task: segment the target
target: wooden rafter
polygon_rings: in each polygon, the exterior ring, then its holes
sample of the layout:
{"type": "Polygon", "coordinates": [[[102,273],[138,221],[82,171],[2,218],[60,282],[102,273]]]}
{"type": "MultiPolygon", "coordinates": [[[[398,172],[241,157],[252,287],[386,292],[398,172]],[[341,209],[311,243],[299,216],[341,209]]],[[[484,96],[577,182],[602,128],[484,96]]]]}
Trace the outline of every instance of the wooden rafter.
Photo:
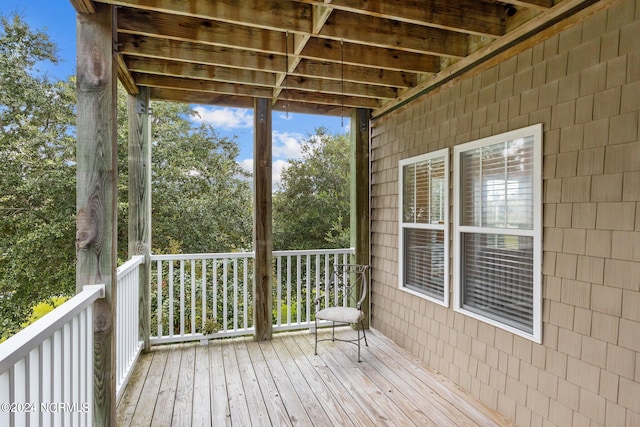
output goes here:
{"type": "Polygon", "coordinates": [[[565,18],[595,3],[609,3],[613,0],[401,0],[252,0],[197,0],[187,1],[165,0],[70,0],[80,13],[89,13],[94,4],[104,3],[117,6],[117,63],[120,78],[131,94],[140,87],[149,86],[152,98],[193,103],[210,103],[243,107],[252,106],[252,98],[271,98],[274,109],[286,108],[290,111],[326,111],[332,114],[350,114],[334,107],[344,97],[345,108],[374,108],[374,116],[462,72],[466,72],[501,51],[519,43],[550,22],[565,18]]]}

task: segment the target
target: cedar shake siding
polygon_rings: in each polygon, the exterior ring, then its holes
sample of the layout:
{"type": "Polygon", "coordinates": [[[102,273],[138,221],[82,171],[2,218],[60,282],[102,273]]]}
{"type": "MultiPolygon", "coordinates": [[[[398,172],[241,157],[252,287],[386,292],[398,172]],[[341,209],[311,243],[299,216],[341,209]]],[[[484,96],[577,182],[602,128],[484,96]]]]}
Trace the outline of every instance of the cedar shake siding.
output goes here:
{"type": "MultiPolygon", "coordinates": [[[[372,326],[488,405],[523,426],[640,425],[640,0],[624,0],[611,8],[592,15],[523,49],[511,52],[373,121],[371,136],[371,216],[372,326]],[[542,197],[542,344],[454,310],[452,301],[446,307],[399,288],[399,160],[448,148],[450,157],[449,210],[450,244],[453,238],[454,187],[453,146],[533,125],[543,124],[542,197]]],[[[455,247],[449,245],[449,293],[453,296],[453,261],[455,247]]]]}

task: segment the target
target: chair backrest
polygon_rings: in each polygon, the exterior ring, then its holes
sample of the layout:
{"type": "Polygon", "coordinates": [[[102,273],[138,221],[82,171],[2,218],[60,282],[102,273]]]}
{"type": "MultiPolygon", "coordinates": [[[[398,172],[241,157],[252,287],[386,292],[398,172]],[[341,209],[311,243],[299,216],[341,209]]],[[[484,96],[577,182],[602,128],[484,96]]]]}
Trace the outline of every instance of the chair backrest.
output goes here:
{"type": "Polygon", "coordinates": [[[367,274],[369,269],[369,265],[353,264],[335,264],[331,283],[342,290],[349,301],[355,301],[355,306],[359,311],[367,295],[367,284],[368,286],[367,274]]]}

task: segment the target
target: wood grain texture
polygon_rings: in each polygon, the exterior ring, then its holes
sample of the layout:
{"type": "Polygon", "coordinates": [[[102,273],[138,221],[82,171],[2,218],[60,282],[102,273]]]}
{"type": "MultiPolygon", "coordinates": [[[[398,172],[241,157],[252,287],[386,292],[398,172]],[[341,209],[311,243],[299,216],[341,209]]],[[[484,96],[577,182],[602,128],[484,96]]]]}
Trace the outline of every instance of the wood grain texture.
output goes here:
{"type": "MultiPolygon", "coordinates": [[[[354,263],[364,265],[370,265],[370,217],[369,194],[369,129],[370,111],[362,109],[356,109],[352,115],[351,120],[351,176],[350,191],[351,197],[350,210],[350,223],[351,245],[355,250],[354,263]]],[[[370,312],[370,288],[362,307],[365,312],[364,327],[369,328],[370,312]]],[[[368,284],[371,284],[371,269],[368,274],[368,284]]],[[[361,290],[357,289],[356,295],[361,295],[361,290]]]]}
{"type": "Polygon", "coordinates": [[[149,350],[150,322],[151,315],[150,306],[151,268],[150,260],[151,250],[151,132],[149,108],[150,104],[149,89],[145,87],[140,89],[138,95],[128,95],[128,122],[129,126],[128,159],[129,174],[128,197],[129,216],[128,231],[128,245],[129,257],[136,255],[145,255],[145,262],[140,269],[139,310],[139,324],[140,338],[144,343],[145,352],[149,350]]]}
{"type": "Polygon", "coordinates": [[[71,0],[78,13],[87,13],[96,4],[117,4],[118,74],[128,92],[135,93],[139,87],[157,85],[159,75],[173,78],[161,80],[165,88],[151,91],[153,98],[190,103],[207,103],[245,108],[255,99],[265,97],[263,82],[268,81],[271,103],[276,106],[286,99],[291,101],[290,112],[307,113],[314,110],[309,104],[322,113],[335,99],[331,83],[344,77],[346,94],[352,101],[348,108],[372,108],[376,116],[406,100],[401,88],[392,100],[385,94],[402,87],[384,84],[391,71],[406,76],[408,95],[438,87],[447,76],[464,72],[491,58],[496,50],[522,43],[557,19],[564,19],[591,5],[609,3],[614,0],[422,0],[418,2],[409,0],[367,0],[248,0],[240,2],[229,0],[208,1],[142,0],[71,0]],[[208,79],[210,84],[194,84],[191,76],[212,68],[231,79],[208,79]],[[307,82],[316,95],[310,98],[308,91],[287,92],[291,75],[307,82]],[[373,106],[366,101],[376,93],[369,90],[372,85],[387,86],[373,106]],[[185,63],[184,74],[176,73],[176,62],[185,63]],[[307,60],[323,66],[310,67],[307,60]],[[248,74],[255,74],[255,79],[247,80],[248,74]],[[523,34],[522,28],[534,30],[523,34]],[[197,95],[198,90],[210,96],[197,95]]]}
{"type": "Polygon", "coordinates": [[[113,18],[112,6],[97,4],[94,14],[77,14],[77,190],[76,195],[77,217],[76,248],[76,291],[80,291],[84,285],[105,283],[105,298],[100,300],[94,306],[94,426],[114,425],[116,413],[115,346],[115,319],[117,247],[117,158],[116,109],[116,72],[112,54],[113,40],[112,34],[113,18]]]}
{"type": "MultiPolygon", "coordinates": [[[[161,384],[160,395],[166,382],[174,384],[183,371],[199,372],[191,383],[194,402],[191,408],[192,420],[203,420],[199,425],[257,425],[261,426],[316,425],[365,426],[386,425],[449,426],[514,426],[511,422],[488,408],[397,346],[377,331],[369,330],[369,345],[362,352],[363,362],[357,363],[357,348],[351,344],[326,342],[318,356],[313,355],[313,336],[306,332],[277,334],[272,341],[256,342],[249,337],[212,341],[206,346],[187,344],[154,347],[148,355],[144,355],[136,368],[145,373],[144,387],[140,388],[140,380],[131,380],[118,409],[119,419],[128,419],[130,425],[148,425],[148,417],[136,418],[142,412],[130,410],[131,406],[145,405],[144,401],[156,402],[152,426],[170,425],[171,414],[181,409],[183,402],[179,399],[172,402],[170,393],[160,398],[156,384],[161,384]],[[198,397],[207,377],[210,382],[210,407],[203,407],[195,402],[204,402],[198,397]],[[164,369],[149,369],[148,356],[154,356],[154,361],[167,360],[164,369]],[[172,361],[176,352],[183,354],[182,363],[172,361]],[[161,380],[151,380],[149,376],[160,376],[161,380]],[[167,354],[155,360],[155,356],[162,353],[167,354]]],[[[338,337],[347,338],[356,333],[348,327],[337,330],[338,337]]],[[[320,334],[329,334],[331,330],[322,330],[320,334]]],[[[135,372],[133,379],[143,376],[135,372]]]]}
{"type": "Polygon", "coordinates": [[[255,341],[271,340],[272,332],[272,215],[272,109],[269,99],[260,98],[255,100],[254,115],[254,199],[253,241],[255,254],[253,286],[255,341]]]}
{"type": "Polygon", "coordinates": [[[178,379],[175,397],[173,415],[171,425],[177,426],[188,427],[192,425],[193,405],[194,380],[195,368],[195,360],[196,346],[185,346],[183,350],[178,373],[178,379]]]}

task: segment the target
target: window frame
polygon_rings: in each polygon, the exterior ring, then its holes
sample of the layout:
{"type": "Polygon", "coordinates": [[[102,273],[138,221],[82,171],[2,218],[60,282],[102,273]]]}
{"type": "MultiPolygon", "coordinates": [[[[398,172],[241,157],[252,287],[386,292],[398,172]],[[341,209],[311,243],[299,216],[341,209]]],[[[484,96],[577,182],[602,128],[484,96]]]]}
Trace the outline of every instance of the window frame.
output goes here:
{"type": "Polygon", "coordinates": [[[450,159],[449,148],[442,149],[400,160],[398,164],[399,203],[398,212],[398,240],[399,244],[398,249],[398,287],[403,291],[430,301],[445,307],[449,307],[450,293],[449,251],[450,243],[449,228],[450,230],[449,207],[450,177],[450,169],[449,165],[450,159]],[[444,190],[444,210],[442,223],[437,224],[423,223],[405,223],[403,214],[404,196],[404,176],[403,171],[405,166],[419,163],[424,161],[437,159],[441,157],[444,161],[444,181],[443,186],[444,190]],[[405,260],[404,237],[404,231],[407,229],[422,230],[435,230],[444,232],[443,263],[443,299],[441,300],[433,296],[415,289],[406,287],[404,283],[405,260]]]}
{"type": "Polygon", "coordinates": [[[538,343],[542,343],[542,235],[543,231],[542,216],[543,209],[542,190],[542,146],[543,124],[538,124],[473,141],[454,147],[454,173],[453,258],[453,307],[456,311],[538,343]],[[475,235],[484,234],[494,234],[512,236],[523,236],[532,237],[533,242],[532,257],[533,285],[532,306],[532,332],[525,331],[517,327],[479,313],[480,310],[472,311],[462,305],[463,283],[463,258],[462,237],[464,233],[475,235]],[[461,159],[463,154],[472,150],[527,137],[533,137],[532,168],[533,194],[532,229],[500,227],[462,225],[462,195],[461,180],[462,176],[461,159]]]}

